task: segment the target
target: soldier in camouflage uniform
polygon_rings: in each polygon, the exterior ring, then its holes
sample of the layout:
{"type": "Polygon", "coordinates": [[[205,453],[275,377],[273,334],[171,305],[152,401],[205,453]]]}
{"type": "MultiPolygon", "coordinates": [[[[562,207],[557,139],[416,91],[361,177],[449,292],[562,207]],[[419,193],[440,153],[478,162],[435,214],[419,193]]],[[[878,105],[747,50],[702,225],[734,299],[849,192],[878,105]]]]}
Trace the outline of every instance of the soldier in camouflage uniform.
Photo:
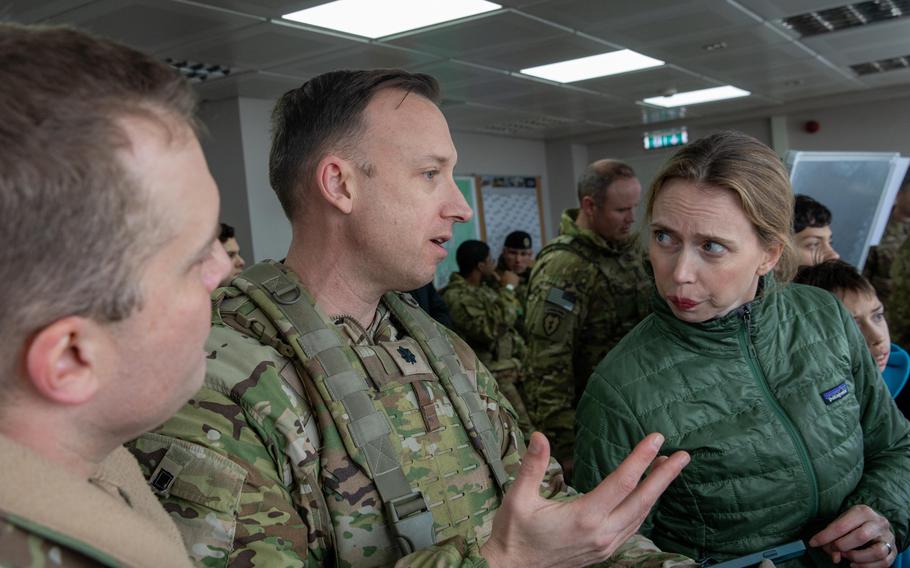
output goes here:
{"type": "Polygon", "coordinates": [[[248,268],[215,296],[213,329],[208,343],[209,363],[205,386],[171,421],[135,442],[134,450],[155,489],[179,525],[192,555],[203,566],[457,566],[580,565],[602,560],[618,549],[621,561],[654,566],[683,559],[654,552],[653,545],[639,539],[626,541],[664,488],[688,460],[684,454],[657,461],[645,480],[635,485],[657,451],[660,436],[647,437],[618,471],[590,494],[563,501],[546,500],[570,495],[543,436],[534,434],[526,451],[512,411],[490,374],[462,340],[429,318],[404,291],[431,280],[454,224],[472,215],[452,177],[456,156],[444,117],[436,106],[437,84],[430,76],[389,70],[329,72],[281,96],[274,113],[270,179],[292,224],[294,237],[285,263],[261,262],[248,268]]]}
{"type": "Polygon", "coordinates": [[[910,235],[910,174],[904,180],[896,198],[887,226],[879,244],[870,249],[863,272],[875,289],[879,300],[888,308],[891,291],[891,268],[898,251],[901,246],[910,235]]]}
{"type": "Polygon", "coordinates": [[[570,471],[574,451],[574,428],[575,408],[594,367],[619,340],[650,312],[650,295],[653,286],[644,255],[631,233],[635,209],[640,201],[641,187],[631,167],[613,160],[599,160],[589,165],[578,186],[580,209],[566,210],[562,216],[559,236],[541,250],[531,276],[526,316],[526,328],[529,353],[526,365],[525,389],[531,420],[551,440],[556,458],[570,471]]]}
{"type": "Polygon", "coordinates": [[[516,274],[520,281],[515,287],[515,291],[523,310],[527,300],[527,287],[531,272],[533,262],[532,241],[530,235],[523,231],[512,231],[505,239],[496,269],[497,274],[501,276],[507,271],[516,274]]]}
{"type": "Polygon", "coordinates": [[[192,566],[178,529],[150,489],[136,461],[122,444],[166,420],[201,386],[206,365],[201,349],[209,330],[210,294],[231,267],[217,238],[219,197],[193,129],[195,99],[187,82],[169,66],[129,48],[70,29],[0,24],[0,261],[0,280],[5,284],[0,319],[0,461],[0,567],[111,566],[187,568],[192,566]]]}
{"type": "Polygon", "coordinates": [[[516,412],[520,429],[528,437],[533,430],[521,392],[522,365],[526,352],[524,339],[515,327],[521,312],[521,306],[515,292],[519,277],[511,271],[503,271],[495,288],[487,283],[493,276],[495,270],[489,247],[481,241],[467,239],[455,251],[460,272],[451,274],[449,285],[441,293],[449,307],[456,332],[467,341],[485,367],[492,372],[500,390],[516,412]]]}

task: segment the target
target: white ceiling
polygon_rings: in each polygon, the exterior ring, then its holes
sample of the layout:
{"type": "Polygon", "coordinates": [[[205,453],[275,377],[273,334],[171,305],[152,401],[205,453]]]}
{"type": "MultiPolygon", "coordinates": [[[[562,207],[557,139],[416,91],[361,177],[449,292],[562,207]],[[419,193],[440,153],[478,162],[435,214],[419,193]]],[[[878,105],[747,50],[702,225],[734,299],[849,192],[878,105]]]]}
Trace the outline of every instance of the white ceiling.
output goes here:
{"type": "Polygon", "coordinates": [[[646,97],[730,84],[753,92],[751,97],[689,107],[684,114],[691,119],[769,109],[816,97],[910,85],[910,69],[857,78],[848,65],[910,54],[910,17],[800,40],[780,23],[782,17],[844,4],[844,0],[501,0],[502,10],[372,41],[281,20],[280,15],[321,4],[327,0],[0,0],[0,17],[26,23],[70,23],[125,42],[161,57],[230,67],[231,75],[197,85],[203,100],[240,96],[273,99],[318,73],[340,68],[397,67],[433,74],[440,80],[444,96],[443,109],[454,129],[533,138],[577,137],[642,124],[646,113],[658,122],[678,115],[651,111],[638,102],[646,97]],[[519,69],[618,49],[629,48],[666,61],[668,66],[563,85],[519,75],[519,69]],[[706,50],[706,46],[724,44],[720,49],[706,50]]]}

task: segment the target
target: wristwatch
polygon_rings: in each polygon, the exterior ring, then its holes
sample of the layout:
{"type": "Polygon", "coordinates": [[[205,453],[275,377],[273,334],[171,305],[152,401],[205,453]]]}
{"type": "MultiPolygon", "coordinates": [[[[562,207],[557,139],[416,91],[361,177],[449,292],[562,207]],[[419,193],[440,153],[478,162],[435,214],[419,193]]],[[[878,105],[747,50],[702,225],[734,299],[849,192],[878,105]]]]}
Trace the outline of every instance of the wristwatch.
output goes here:
{"type": "Polygon", "coordinates": [[[510,283],[509,283],[505,285],[505,287],[507,290],[514,291],[515,289],[515,288],[514,284],[510,283]]]}

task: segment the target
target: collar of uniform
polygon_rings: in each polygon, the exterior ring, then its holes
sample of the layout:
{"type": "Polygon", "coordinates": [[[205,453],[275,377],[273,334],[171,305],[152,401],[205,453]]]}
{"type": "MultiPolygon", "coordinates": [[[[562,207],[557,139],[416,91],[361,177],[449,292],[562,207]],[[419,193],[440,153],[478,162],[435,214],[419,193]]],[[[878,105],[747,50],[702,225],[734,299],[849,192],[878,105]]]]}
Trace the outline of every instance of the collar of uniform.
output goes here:
{"type": "Polygon", "coordinates": [[[560,235],[564,235],[572,237],[577,241],[581,241],[591,247],[610,254],[617,255],[621,255],[634,249],[637,245],[638,241],[636,237],[631,237],[622,241],[608,241],[590,229],[585,229],[578,226],[577,221],[580,210],[577,208],[565,210],[562,215],[560,223],[560,235]]]}
{"type": "Polygon", "coordinates": [[[95,478],[109,486],[103,488],[85,478],[71,474],[62,467],[10,439],[0,435],[0,456],[4,464],[3,482],[0,486],[0,510],[12,522],[39,536],[80,552],[98,561],[102,565],[121,565],[141,567],[191,565],[176,527],[150,490],[134,458],[125,448],[119,447],[101,464],[95,478]]]}
{"type": "Polygon", "coordinates": [[[333,323],[343,331],[343,335],[348,338],[352,345],[374,345],[385,342],[396,341],[399,333],[392,320],[390,309],[381,301],[377,307],[377,311],[370,325],[364,328],[353,317],[343,314],[329,316],[333,323]]]}

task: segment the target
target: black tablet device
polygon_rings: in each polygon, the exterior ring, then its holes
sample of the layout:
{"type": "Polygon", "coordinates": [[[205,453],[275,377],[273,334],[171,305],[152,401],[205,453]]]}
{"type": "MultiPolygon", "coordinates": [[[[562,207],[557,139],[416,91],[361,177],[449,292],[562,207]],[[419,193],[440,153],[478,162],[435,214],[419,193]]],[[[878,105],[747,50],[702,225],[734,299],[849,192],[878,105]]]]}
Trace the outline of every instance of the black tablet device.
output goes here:
{"type": "Polygon", "coordinates": [[[760,564],[764,560],[770,560],[776,564],[798,557],[804,554],[806,550],[805,544],[800,540],[798,540],[737,558],[709,566],[712,568],[746,568],[760,564]]]}

